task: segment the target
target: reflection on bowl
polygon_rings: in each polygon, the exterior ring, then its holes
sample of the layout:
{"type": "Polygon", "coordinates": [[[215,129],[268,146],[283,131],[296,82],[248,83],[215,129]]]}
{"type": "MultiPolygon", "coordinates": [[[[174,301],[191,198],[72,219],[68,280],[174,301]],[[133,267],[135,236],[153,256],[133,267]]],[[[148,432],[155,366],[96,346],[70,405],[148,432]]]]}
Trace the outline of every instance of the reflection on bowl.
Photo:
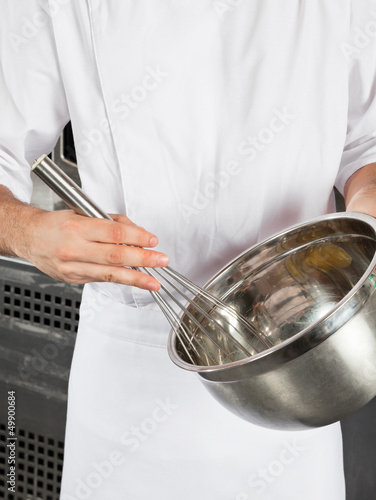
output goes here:
{"type": "MultiPolygon", "coordinates": [[[[233,411],[250,421],[271,427],[284,428],[296,428],[323,425],[339,419],[370,400],[376,393],[376,379],[371,381],[359,377],[359,372],[367,362],[376,369],[376,321],[372,313],[376,308],[374,268],[376,264],[376,222],[373,218],[357,214],[334,214],[289,229],[248,250],[218,273],[204,288],[231,306],[247,320],[270,347],[265,347],[258,337],[233,317],[225,319],[226,312],[211,308],[210,313],[221,325],[221,329],[189,305],[188,312],[208,330],[208,335],[202,334],[188,314],[182,315],[181,321],[195,339],[195,350],[190,350],[193,364],[175,333],[171,332],[169,342],[169,353],[172,360],[182,368],[198,372],[212,394],[233,411]],[[304,395],[300,400],[292,397],[291,393],[304,395]],[[322,376],[325,376],[325,394],[322,390],[322,376]],[[248,355],[238,345],[246,347],[248,355]],[[356,359],[351,359],[351,353],[356,353],[356,359]],[[311,398],[303,406],[308,394],[311,398]]],[[[196,303],[208,310],[200,298],[196,297],[196,303]]]]}

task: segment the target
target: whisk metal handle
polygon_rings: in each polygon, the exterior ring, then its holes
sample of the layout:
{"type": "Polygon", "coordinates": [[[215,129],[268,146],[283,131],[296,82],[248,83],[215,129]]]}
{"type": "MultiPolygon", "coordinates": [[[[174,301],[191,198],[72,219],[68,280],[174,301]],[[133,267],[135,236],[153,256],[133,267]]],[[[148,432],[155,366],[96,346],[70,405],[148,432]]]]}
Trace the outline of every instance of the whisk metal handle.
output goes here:
{"type": "MultiPolygon", "coordinates": [[[[46,155],[43,155],[35,161],[31,168],[34,173],[48,186],[77,214],[90,217],[113,220],[110,216],[95,203],[71,178],[46,155]]],[[[160,307],[162,311],[165,315],[172,328],[176,329],[176,323],[177,317],[173,310],[163,297],[157,292],[153,291],[149,291],[151,295],[160,307]]],[[[194,360],[184,342],[181,343],[187,355],[194,365],[194,360]]],[[[131,267],[131,269],[148,272],[143,268],[131,267]]],[[[182,336],[177,332],[178,338],[182,336]]]]}
{"type": "Polygon", "coordinates": [[[78,214],[91,217],[114,220],[89,197],[83,191],[74,181],[47,156],[43,155],[39,159],[35,161],[31,168],[34,173],[44,182],[71,208],[78,214]]]}

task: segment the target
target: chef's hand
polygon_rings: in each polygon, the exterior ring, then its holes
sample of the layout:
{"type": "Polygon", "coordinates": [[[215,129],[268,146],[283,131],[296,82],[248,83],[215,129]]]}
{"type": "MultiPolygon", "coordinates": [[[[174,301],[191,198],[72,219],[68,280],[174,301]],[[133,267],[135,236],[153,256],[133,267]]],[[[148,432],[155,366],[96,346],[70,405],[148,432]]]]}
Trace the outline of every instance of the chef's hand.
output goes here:
{"type": "Polygon", "coordinates": [[[345,187],[345,191],[346,211],[361,212],[376,217],[376,163],[372,163],[362,168],[355,172],[348,180],[345,187]]]}
{"type": "Polygon", "coordinates": [[[136,225],[126,217],[122,215],[112,215],[114,222],[107,220],[86,217],[78,215],[69,210],[50,212],[37,210],[32,213],[26,229],[26,233],[22,239],[23,243],[19,247],[18,254],[31,262],[38,268],[53,278],[71,283],[102,282],[115,282],[130,285],[149,290],[158,290],[160,286],[159,282],[145,273],[126,268],[125,266],[144,267],[161,267],[168,264],[168,257],[162,253],[138,247],[155,247],[158,242],[156,237],[144,229],[136,225]]]}

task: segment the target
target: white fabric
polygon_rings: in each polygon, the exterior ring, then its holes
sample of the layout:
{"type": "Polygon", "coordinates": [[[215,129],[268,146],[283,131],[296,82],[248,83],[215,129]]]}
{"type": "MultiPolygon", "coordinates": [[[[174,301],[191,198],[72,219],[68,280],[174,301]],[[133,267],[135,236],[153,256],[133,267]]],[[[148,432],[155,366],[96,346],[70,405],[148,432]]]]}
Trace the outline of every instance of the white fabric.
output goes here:
{"type": "MultiPolygon", "coordinates": [[[[336,181],[341,191],[352,172],[376,159],[376,46],[375,41],[376,9],[374,0],[252,0],[81,0],[1,0],[0,31],[0,181],[24,201],[30,198],[29,165],[38,154],[49,152],[66,121],[72,120],[83,187],[109,212],[121,212],[159,236],[161,250],[168,253],[172,265],[201,284],[233,257],[259,240],[291,224],[318,216],[333,209],[332,190],[336,181]]],[[[147,292],[108,284],[87,285],[71,376],[62,499],[165,499],[246,500],[250,498],[344,500],[344,493],[339,425],[304,433],[280,433],[256,428],[232,416],[211,399],[194,377],[181,371],[170,363],[164,350],[169,326],[147,292]],[[133,452],[123,436],[134,426],[143,426],[152,432],[133,452]],[[178,409],[165,408],[167,397],[178,409]]]]}
{"type": "Polygon", "coordinates": [[[271,500],[344,500],[341,435],[339,424],[317,430],[296,432],[272,431],[254,426],[232,415],[213,399],[195,376],[176,368],[168,358],[166,351],[167,331],[164,318],[158,312],[131,308],[108,300],[87,288],[82,312],[83,320],[77,341],[71,375],[69,398],[69,425],[65,446],[66,456],[62,500],[89,499],[93,500],[154,499],[247,500],[261,498],[271,500]],[[100,313],[106,309],[107,317],[100,313]]]}

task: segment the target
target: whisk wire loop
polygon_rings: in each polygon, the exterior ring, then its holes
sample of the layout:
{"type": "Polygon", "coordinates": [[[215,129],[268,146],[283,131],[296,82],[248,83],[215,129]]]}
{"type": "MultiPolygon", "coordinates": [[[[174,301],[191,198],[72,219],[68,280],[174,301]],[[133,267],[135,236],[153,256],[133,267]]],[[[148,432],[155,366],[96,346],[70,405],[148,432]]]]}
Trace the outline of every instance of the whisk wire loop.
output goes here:
{"type": "MultiPolygon", "coordinates": [[[[186,302],[192,305],[196,312],[199,312],[208,322],[213,324],[216,330],[222,332],[225,336],[229,336],[229,332],[225,330],[219,321],[215,320],[211,314],[207,312],[198,304],[198,300],[201,299],[201,294],[196,295],[194,299],[192,299],[185,293],[178,288],[174,282],[163,275],[161,271],[157,269],[153,269],[153,271],[145,270],[149,275],[155,275],[164,280],[176,291],[184,298],[186,302]]],[[[187,307],[185,306],[161,283],[161,288],[178,306],[184,313],[196,326],[200,331],[202,333],[207,336],[210,340],[223,354],[227,358],[231,361],[235,361],[235,359],[230,352],[213,337],[191,313],[187,307]]],[[[251,356],[250,352],[233,336],[231,336],[231,342],[247,357],[251,356]]],[[[248,343],[246,338],[244,336],[228,319],[223,316],[219,316],[231,327],[248,343]]],[[[197,337],[192,335],[192,339],[197,341],[197,337]]],[[[213,308],[211,312],[216,312],[213,308]]]]}

